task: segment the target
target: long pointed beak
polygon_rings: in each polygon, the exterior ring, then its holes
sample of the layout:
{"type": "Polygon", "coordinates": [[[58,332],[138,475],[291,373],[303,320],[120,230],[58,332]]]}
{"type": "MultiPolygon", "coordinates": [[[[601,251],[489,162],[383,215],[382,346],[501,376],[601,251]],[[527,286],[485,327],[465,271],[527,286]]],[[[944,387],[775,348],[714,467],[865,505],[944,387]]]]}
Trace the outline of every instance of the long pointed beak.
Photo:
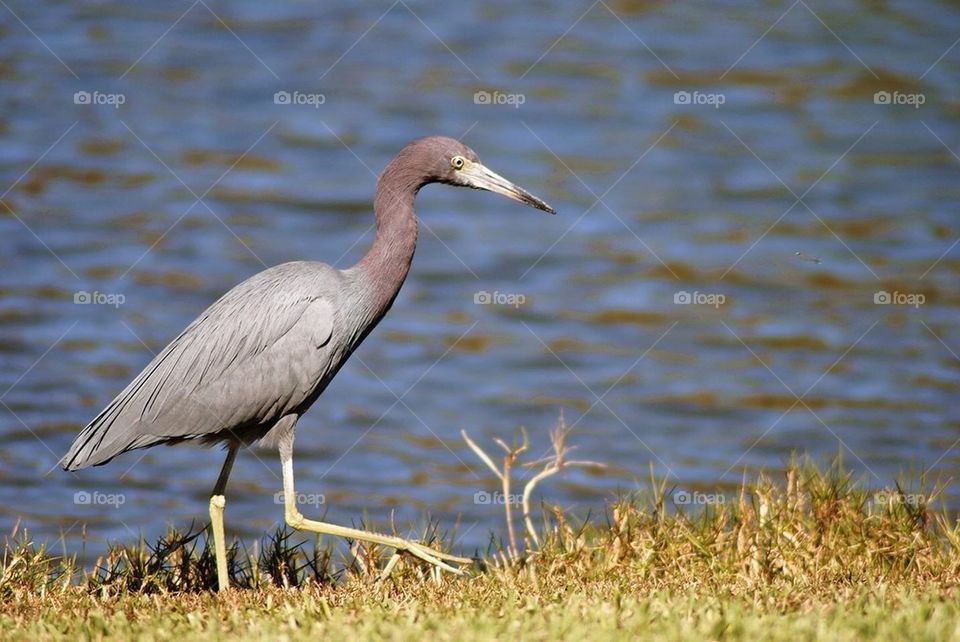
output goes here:
{"type": "Polygon", "coordinates": [[[555,210],[544,201],[534,196],[525,190],[477,162],[472,162],[461,171],[467,185],[474,188],[498,193],[511,199],[531,206],[551,214],[556,214],[555,210]]]}

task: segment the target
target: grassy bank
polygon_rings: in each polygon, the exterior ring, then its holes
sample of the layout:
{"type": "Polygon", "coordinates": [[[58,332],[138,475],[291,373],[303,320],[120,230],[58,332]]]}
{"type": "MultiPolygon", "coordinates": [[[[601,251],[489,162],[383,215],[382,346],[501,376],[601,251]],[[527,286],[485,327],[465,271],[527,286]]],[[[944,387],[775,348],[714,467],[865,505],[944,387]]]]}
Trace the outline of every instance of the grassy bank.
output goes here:
{"type": "Polygon", "coordinates": [[[791,470],[783,480],[757,479],[725,502],[689,514],[673,509],[669,487],[611,503],[606,515],[580,526],[558,512],[550,513],[541,530],[539,551],[515,555],[494,551],[467,577],[444,576],[438,583],[418,565],[407,561],[384,583],[375,579],[389,552],[355,548],[343,553],[299,544],[303,538],[280,532],[253,552],[234,546],[230,570],[237,588],[222,596],[212,592],[216,574],[200,533],[172,536],[152,547],[116,548],[87,572],[35,545],[21,532],[6,544],[0,575],[0,629],[5,637],[28,639],[122,636],[146,639],[245,637],[315,638],[319,636],[419,639],[425,636],[462,640],[522,636],[526,639],[642,637],[646,639],[817,639],[960,639],[960,528],[954,518],[933,510],[937,491],[891,489],[867,491],[840,471],[791,470]]]}

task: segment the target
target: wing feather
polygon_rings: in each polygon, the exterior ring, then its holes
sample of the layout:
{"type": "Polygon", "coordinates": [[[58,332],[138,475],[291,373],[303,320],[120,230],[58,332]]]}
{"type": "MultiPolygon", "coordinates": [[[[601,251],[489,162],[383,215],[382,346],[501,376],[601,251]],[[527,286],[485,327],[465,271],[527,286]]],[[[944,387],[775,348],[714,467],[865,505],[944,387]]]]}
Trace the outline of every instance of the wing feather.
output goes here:
{"type": "Polygon", "coordinates": [[[209,436],[232,428],[271,424],[308,396],[331,358],[317,349],[327,345],[333,334],[336,315],[336,282],[340,274],[323,264],[293,263],[269,269],[236,286],[206,310],[157,355],[131,383],[81,432],[61,463],[68,470],[105,463],[121,452],[162,442],[209,436]]]}

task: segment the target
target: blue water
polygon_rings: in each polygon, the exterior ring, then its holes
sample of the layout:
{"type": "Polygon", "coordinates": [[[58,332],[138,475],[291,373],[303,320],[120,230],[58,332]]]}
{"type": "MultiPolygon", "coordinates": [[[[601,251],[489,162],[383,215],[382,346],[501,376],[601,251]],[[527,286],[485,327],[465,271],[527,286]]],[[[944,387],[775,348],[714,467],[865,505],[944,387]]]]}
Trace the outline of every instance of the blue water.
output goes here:
{"type": "MultiPolygon", "coordinates": [[[[548,434],[563,408],[577,457],[607,463],[603,471],[573,469],[539,487],[541,498],[583,516],[617,492],[645,487],[651,467],[678,489],[731,489],[746,472],[778,472],[795,450],[826,459],[838,454],[874,487],[889,486],[903,470],[926,469],[948,479],[958,464],[960,368],[960,270],[958,85],[960,10],[946,3],[524,3],[245,3],[9,3],[0,16],[0,305],[0,531],[21,519],[35,537],[89,548],[203,519],[222,455],[186,446],[129,453],[105,467],[68,474],[55,466],[80,428],[184,326],[234,283],[284,260],[315,259],[349,267],[373,240],[370,202],[376,173],[411,138],[437,133],[460,137],[490,166],[556,206],[554,218],[488,194],[431,185],[418,197],[422,236],[411,275],[390,314],[298,427],[296,466],[300,491],[323,494],[324,504],[304,507],[341,523],[418,524],[429,514],[458,531],[464,547],[479,546],[504,531],[500,508],[476,503],[475,493],[497,490],[497,482],[459,438],[463,429],[494,453],[493,437],[512,439],[526,426],[533,458],[549,450],[548,434]],[[474,304],[478,291],[523,297],[520,306],[474,304]],[[117,304],[74,304],[74,294],[85,291],[117,304]],[[299,93],[306,105],[275,104],[275,92],[299,93]],[[875,304],[879,291],[899,303],[875,304]]],[[[253,449],[240,455],[227,493],[229,533],[256,538],[282,519],[276,454],[253,449]]],[[[957,509],[960,495],[948,484],[944,500],[957,509]]]]}

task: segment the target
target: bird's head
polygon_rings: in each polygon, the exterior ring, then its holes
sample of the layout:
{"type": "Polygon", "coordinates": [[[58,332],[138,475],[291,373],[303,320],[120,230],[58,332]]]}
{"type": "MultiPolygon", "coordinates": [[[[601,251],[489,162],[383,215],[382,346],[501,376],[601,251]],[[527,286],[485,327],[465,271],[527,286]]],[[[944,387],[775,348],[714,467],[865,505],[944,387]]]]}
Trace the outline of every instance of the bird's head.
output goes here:
{"type": "Polygon", "coordinates": [[[409,154],[417,159],[417,165],[426,168],[424,183],[436,182],[494,192],[552,214],[556,213],[554,209],[542,200],[484,166],[474,151],[456,139],[440,136],[434,136],[414,141],[401,152],[401,156],[409,154]]]}

